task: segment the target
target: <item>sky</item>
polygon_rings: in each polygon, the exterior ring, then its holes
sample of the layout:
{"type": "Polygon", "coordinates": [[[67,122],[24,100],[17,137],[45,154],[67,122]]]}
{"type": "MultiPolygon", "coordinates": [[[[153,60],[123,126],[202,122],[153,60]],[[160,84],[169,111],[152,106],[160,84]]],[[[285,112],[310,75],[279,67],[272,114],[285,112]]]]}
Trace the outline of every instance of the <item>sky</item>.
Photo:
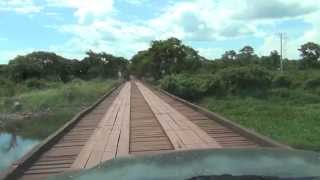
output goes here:
{"type": "Polygon", "coordinates": [[[298,48],[302,44],[310,41],[320,43],[320,0],[0,0],[0,64],[4,64],[16,56],[36,51],[52,51],[68,58],[83,58],[89,49],[98,52],[105,52],[124,57],[130,58],[138,51],[149,48],[151,40],[159,40],[171,37],[176,37],[182,40],[184,44],[191,46],[198,51],[200,55],[209,58],[219,58],[225,51],[233,49],[237,51],[246,45],[252,45],[258,55],[267,55],[273,50],[279,50],[280,46],[279,39],[279,33],[283,32],[286,36],[284,45],[286,57],[295,59],[299,58],[298,48]]]}

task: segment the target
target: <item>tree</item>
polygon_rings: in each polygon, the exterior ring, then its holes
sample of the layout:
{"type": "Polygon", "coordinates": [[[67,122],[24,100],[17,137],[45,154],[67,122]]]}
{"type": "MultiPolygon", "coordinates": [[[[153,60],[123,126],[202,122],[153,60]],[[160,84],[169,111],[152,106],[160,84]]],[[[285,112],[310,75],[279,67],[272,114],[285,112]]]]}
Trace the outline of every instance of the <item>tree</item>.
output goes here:
{"type": "Polygon", "coordinates": [[[149,51],[140,51],[135,55],[133,56],[131,60],[131,64],[129,66],[130,72],[139,78],[143,76],[151,76],[152,72],[151,67],[152,59],[151,61],[151,56],[149,51]]]}
{"type": "Polygon", "coordinates": [[[153,71],[152,72],[153,76],[155,79],[159,79],[166,74],[169,74],[176,70],[177,66],[181,62],[183,57],[185,56],[182,45],[181,46],[181,41],[175,38],[170,38],[170,39],[162,41],[163,40],[157,41],[153,41],[149,50],[151,54],[152,58],[152,67],[153,71]]]}
{"type": "Polygon", "coordinates": [[[128,62],[125,58],[113,56],[113,55],[105,53],[106,52],[96,53],[92,51],[90,49],[87,53],[86,51],[87,56],[81,62],[82,65],[81,70],[83,78],[91,79],[92,78],[100,77],[111,78],[117,78],[119,73],[124,77],[128,76],[128,72],[127,68],[128,62]]]}
{"type": "Polygon", "coordinates": [[[8,66],[10,75],[14,80],[18,81],[25,80],[30,78],[34,78],[39,79],[44,78],[54,80],[61,80],[65,82],[67,81],[70,74],[69,67],[65,65],[68,60],[62,57],[55,54],[56,53],[38,51],[28,54],[24,56],[18,56],[9,62],[8,66]]]}
{"type": "Polygon", "coordinates": [[[253,56],[254,52],[254,49],[250,46],[245,46],[239,51],[240,53],[240,54],[248,56],[248,57],[253,56]]]}
{"type": "Polygon", "coordinates": [[[309,67],[314,67],[318,65],[318,61],[320,60],[320,45],[312,42],[308,42],[308,43],[302,45],[298,50],[299,50],[301,54],[300,54],[302,58],[302,65],[304,68],[309,67]]]}
{"type": "Polygon", "coordinates": [[[241,63],[239,64],[245,65],[257,62],[258,58],[257,55],[255,55],[254,49],[250,46],[244,46],[242,49],[241,48],[237,57],[237,60],[241,63]]]}
{"type": "MultiPolygon", "coordinates": [[[[199,53],[192,48],[182,44],[180,40],[176,38],[170,38],[166,40],[152,41],[151,46],[144,54],[147,59],[141,60],[134,60],[144,64],[143,66],[141,63],[139,68],[131,67],[136,70],[143,67],[148,67],[149,71],[140,73],[145,75],[149,73],[155,79],[159,79],[164,76],[170,74],[178,73],[188,71],[193,71],[198,69],[201,65],[200,56],[197,54],[199,53]]],[[[133,62],[132,67],[138,64],[133,62]]]]}
{"type": "Polygon", "coordinates": [[[269,69],[278,69],[280,66],[280,56],[278,52],[279,51],[273,50],[275,51],[271,51],[269,56],[265,56],[261,57],[261,61],[262,65],[268,68],[269,69]]]}
{"type": "Polygon", "coordinates": [[[232,61],[236,60],[237,54],[234,50],[229,50],[231,51],[227,51],[223,54],[221,59],[225,61],[232,61]]]}
{"type": "Polygon", "coordinates": [[[92,51],[87,51],[87,56],[81,61],[75,60],[77,59],[70,60],[63,57],[50,52],[43,52],[39,51],[28,54],[24,56],[18,56],[9,62],[8,66],[8,70],[11,78],[18,82],[26,80],[31,78],[36,79],[47,79],[57,81],[61,81],[66,82],[75,77],[80,78],[87,79],[99,77],[108,77],[112,78],[117,77],[120,72],[123,78],[124,77],[128,76],[127,66],[128,62],[127,60],[121,57],[117,57],[103,52],[101,53],[96,53],[92,51]]]}

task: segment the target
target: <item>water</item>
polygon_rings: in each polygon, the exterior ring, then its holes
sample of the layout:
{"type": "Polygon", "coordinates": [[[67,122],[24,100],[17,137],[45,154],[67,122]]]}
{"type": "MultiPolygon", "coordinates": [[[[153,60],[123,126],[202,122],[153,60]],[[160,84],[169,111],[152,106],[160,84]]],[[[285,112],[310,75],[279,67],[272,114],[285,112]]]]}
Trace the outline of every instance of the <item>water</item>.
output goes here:
{"type": "Polygon", "coordinates": [[[12,163],[20,158],[29,151],[36,145],[40,142],[37,140],[28,139],[17,136],[13,134],[3,133],[1,133],[0,136],[0,173],[8,168],[12,163]]]}

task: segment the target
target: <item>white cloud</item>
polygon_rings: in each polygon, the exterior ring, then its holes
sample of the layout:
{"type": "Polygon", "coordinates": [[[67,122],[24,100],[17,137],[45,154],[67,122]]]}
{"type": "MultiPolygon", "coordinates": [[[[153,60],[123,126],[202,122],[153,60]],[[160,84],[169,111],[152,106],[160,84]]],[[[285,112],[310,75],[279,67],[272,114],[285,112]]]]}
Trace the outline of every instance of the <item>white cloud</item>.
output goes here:
{"type": "Polygon", "coordinates": [[[102,20],[94,20],[91,24],[87,25],[80,24],[66,25],[60,27],[56,27],[60,32],[69,33],[73,36],[69,39],[67,43],[60,45],[51,46],[51,50],[60,52],[71,55],[78,54],[76,57],[79,57],[80,53],[82,58],[85,51],[91,49],[95,51],[105,51],[119,56],[123,56],[129,58],[133,55],[138,51],[148,48],[150,42],[153,38],[152,30],[147,27],[123,22],[110,18],[102,20]]]}
{"type": "Polygon", "coordinates": [[[219,40],[227,38],[233,38],[242,36],[253,35],[257,34],[255,27],[251,24],[239,19],[235,18],[235,14],[237,14],[238,10],[234,8],[237,3],[240,4],[244,2],[241,0],[225,1],[197,0],[196,1],[192,1],[175,3],[160,16],[157,18],[150,20],[150,26],[160,28],[164,32],[179,32],[178,35],[182,38],[187,40],[196,41],[206,41],[219,40]]]}
{"type": "MultiPolygon", "coordinates": [[[[172,2],[171,6],[161,10],[161,14],[157,17],[141,22],[135,22],[121,21],[116,18],[113,13],[117,11],[114,6],[113,0],[95,0],[91,1],[75,0],[47,0],[50,5],[71,8],[75,10],[75,15],[79,20],[77,24],[65,25],[58,28],[62,33],[68,33],[72,35],[68,42],[61,46],[56,45],[51,47],[51,49],[75,55],[90,49],[101,51],[105,51],[128,57],[132,56],[137,51],[148,47],[149,42],[154,39],[163,39],[174,36],[188,42],[192,46],[193,42],[204,42],[208,43],[208,47],[204,48],[193,47],[198,49],[201,55],[211,58],[220,57],[227,49],[214,47],[210,47],[210,42],[219,40],[222,44],[225,39],[231,39],[236,41],[238,37],[245,37],[249,40],[253,38],[262,38],[264,42],[259,47],[255,47],[260,55],[268,55],[271,50],[278,49],[279,43],[278,38],[274,36],[276,32],[266,32],[263,27],[267,27],[274,26],[278,22],[285,20],[299,18],[312,25],[312,29],[302,34],[300,38],[292,40],[289,37],[287,48],[287,56],[291,58],[298,58],[298,47],[303,43],[307,41],[319,41],[320,37],[320,24],[318,20],[320,5],[315,4],[313,0],[307,0],[303,1],[297,0],[272,0],[268,1],[254,0],[226,0],[222,1],[200,0],[172,2]],[[88,17],[92,17],[91,20],[84,23],[88,17]]],[[[121,0],[130,3],[141,3],[137,0],[121,0]]]]}
{"type": "MultiPolygon", "coordinates": [[[[319,19],[320,15],[320,10],[308,14],[304,16],[303,15],[302,21],[303,21],[311,25],[311,28],[302,33],[299,37],[295,38],[296,37],[291,37],[287,35],[287,39],[285,40],[284,47],[284,56],[289,58],[291,59],[295,59],[299,58],[300,55],[298,50],[302,44],[309,42],[314,42],[320,44],[320,23],[319,19]]],[[[279,37],[274,35],[275,36],[266,36],[264,39],[264,44],[260,46],[258,51],[262,54],[266,54],[270,52],[270,50],[279,50],[280,48],[280,42],[279,37]]]]}
{"type": "Polygon", "coordinates": [[[199,52],[199,56],[200,55],[207,58],[212,59],[218,58],[222,56],[221,55],[226,51],[224,49],[220,48],[197,48],[195,49],[199,52]]]}
{"type": "Polygon", "coordinates": [[[75,13],[74,13],[79,19],[79,23],[83,23],[87,17],[91,15],[95,18],[106,15],[112,12],[113,10],[113,0],[47,0],[48,6],[65,7],[75,9],[75,13]]]}
{"type": "Polygon", "coordinates": [[[12,11],[17,13],[28,14],[37,13],[41,11],[42,7],[40,6],[35,4],[33,0],[4,0],[0,1],[0,11],[12,11]]]}
{"type": "Polygon", "coordinates": [[[239,12],[234,15],[238,17],[238,18],[251,19],[270,19],[287,18],[291,18],[308,14],[318,10],[319,6],[314,0],[306,0],[302,1],[298,0],[270,0],[266,1],[256,0],[244,0],[244,3],[242,3],[242,7],[239,12]]]}

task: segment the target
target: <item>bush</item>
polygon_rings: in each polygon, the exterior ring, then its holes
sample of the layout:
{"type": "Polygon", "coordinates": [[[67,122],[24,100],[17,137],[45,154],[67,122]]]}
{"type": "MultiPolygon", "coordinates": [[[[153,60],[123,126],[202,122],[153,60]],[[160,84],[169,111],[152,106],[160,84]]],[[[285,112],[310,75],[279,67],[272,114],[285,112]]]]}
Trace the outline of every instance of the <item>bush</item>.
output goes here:
{"type": "Polygon", "coordinates": [[[164,77],[160,82],[160,87],[176,95],[185,99],[192,100],[202,97],[203,95],[207,93],[211,85],[210,80],[212,79],[208,76],[204,77],[204,75],[195,75],[180,74],[176,75],[169,75],[164,77]]]}
{"type": "Polygon", "coordinates": [[[15,89],[15,84],[11,81],[5,78],[0,78],[0,85],[1,83],[0,90],[0,97],[6,96],[10,96],[14,95],[15,89]]]}
{"type": "Polygon", "coordinates": [[[291,86],[293,82],[291,78],[289,76],[285,75],[277,75],[279,76],[275,76],[272,81],[273,86],[279,88],[287,88],[291,87],[291,86]]]}
{"type": "Polygon", "coordinates": [[[27,79],[25,82],[25,83],[28,88],[32,88],[41,89],[47,88],[47,85],[45,80],[37,79],[33,79],[34,78],[30,79],[27,79]]]}
{"type": "Polygon", "coordinates": [[[285,98],[289,98],[291,94],[290,93],[289,89],[287,88],[278,88],[271,90],[270,95],[276,97],[285,98]]]}
{"type": "Polygon", "coordinates": [[[312,90],[316,89],[320,87],[320,77],[315,78],[311,79],[310,79],[306,81],[305,80],[304,87],[305,89],[312,90]]]}
{"type": "MultiPolygon", "coordinates": [[[[70,82],[75,85],[80,85],[84,83],[85,83],[85,81],[81,79],[77,78],[74,79],[70,82]]],[[[92,79],[93,82],[99,82],[100,80],[100,82],[103,80],[96,79],[92,79]]]]}
{"type": "Polygon", "coordinates": [[[249,93],[250,95],[254,95],[261,96],[266,89],[270,87],[272,80],[272,76],[270,72],[262,67],[253,66],[251,67],[242,67],[230,68],[224,69],[220,71],[213,75],[191,75],[183,74],[173,75],[167,76],[160,81],[160,87],[178,96],[189,100],[193,100],[197,98],[200,98],[207,94],[218,95],[222,95],[230,93],[249,93]]]}
{"type": "Polygon", "coordinates": [[[215,79],[212,83],[212,85],[224,92],[234,93],[254,90],[252,91],[261,90],[265,90],[270,87],[272,79],[272,75],[269,71],[262,67],[256,66],[248,66],[250,67],[245,67],[229,68],[218,71],[215,75],[215,79]]]}

